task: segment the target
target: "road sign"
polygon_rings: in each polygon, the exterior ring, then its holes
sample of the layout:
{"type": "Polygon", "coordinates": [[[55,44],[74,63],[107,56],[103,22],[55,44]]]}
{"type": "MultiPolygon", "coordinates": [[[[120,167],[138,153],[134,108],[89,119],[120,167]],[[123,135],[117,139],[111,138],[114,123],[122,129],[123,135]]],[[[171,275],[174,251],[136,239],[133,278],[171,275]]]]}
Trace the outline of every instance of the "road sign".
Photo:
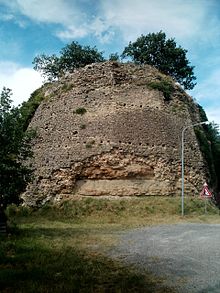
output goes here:
{"type": "Polygon", "coordinates": [[[212,194],[208,187],[208,184],[206,183],[204,183],[203,188],[200,194],[200,197],[205,198],[211,198],[212,196],[212,194]]]}

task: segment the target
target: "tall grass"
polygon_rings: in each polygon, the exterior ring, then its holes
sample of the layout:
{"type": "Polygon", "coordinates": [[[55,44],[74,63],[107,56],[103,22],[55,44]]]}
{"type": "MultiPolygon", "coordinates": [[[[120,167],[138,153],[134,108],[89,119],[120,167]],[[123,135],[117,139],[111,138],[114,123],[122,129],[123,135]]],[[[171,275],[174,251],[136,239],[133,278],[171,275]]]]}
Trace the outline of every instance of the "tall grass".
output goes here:
{"type": "MultiPolygon", "coordinates": [[[[16,218],[16,221],[25,221],[26,216],[29,222],[35,221],[35,217],[40,221],[42,217],[42,221],[48,220],[79,223],[94,223],[111,224],[116,223],[122,227],[130,225],[130,226],[150,224],[165,223],[181,220],[181,197],[165,197],[153,196],[151,197],[130,198],[122,199],[85,198],[84,199],[70,200],[64,201],[58,205],[45,205],[40,209],[34,210],[23,207],[10,206],[7,211],[8,215],[11,219],[16,218]]],[[[191,220],[193,217],[199,219],[200,215],[204,215],[205,208],[205,204],[204,200],[192,197],[185,197],[185,219],[191,220]]],[[[218,215],[219,211],[210,201],[207,201],[207,216],[218,215]]]]}

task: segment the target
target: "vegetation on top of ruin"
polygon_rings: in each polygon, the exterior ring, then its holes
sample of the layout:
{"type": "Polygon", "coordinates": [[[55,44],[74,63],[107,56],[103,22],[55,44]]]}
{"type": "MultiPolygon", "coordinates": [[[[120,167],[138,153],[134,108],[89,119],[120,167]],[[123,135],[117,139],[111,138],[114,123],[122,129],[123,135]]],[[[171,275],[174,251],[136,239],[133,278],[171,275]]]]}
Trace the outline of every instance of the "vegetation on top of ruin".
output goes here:
{"type": "Polygon", "coordinates": [[[157,33],[150,33],[146,35],[142,35],[134,42],[130,42],[128,46],[124,50],[121,57],[130,57],[132,61],[138,64],[147,64],[151,65],[159,70],[163,73],[172,77],[175,81],[180,83],[186,89],[193,89],[196,84],[194,82],[196,79],[193,72],[194,67],[189,65],[190,63],[186,56],[187,50],[186,50],[179,46],[178,47],[174,39],[166,39],[166,34],[161,31],[157,33]]]}
{"type": "Polygon", "coordinates": [[[80,68],[92,63],[103,62],[104,60],[103,53],[98,51],[96,47],[83,46],[78,43],[73,41],[72,43],[65,46],[60,52],[60,57],[58,57],[54,54],[49,56],[42,54],[34,58],[33,62],[35,70],[41,72],[43,77],[50,81],[54,80],[60,77],[64,74],[68,72],[73,72],[75,69],[80,68]]]}
{"type": "MultiPolygon", "coordinates": [[[[121,59],[130,58],[135,64],[148,64],[156,68],[163,73],[172,77],[177,82],[183,85],[184,89],[192,89],[197,84],[193,82],[196,80],[193,71],[194,67],[189,65],[190,63],[186,56],[187,50],[177,45],[174,39],[166,39],[166,34],[161,31],[157,33],[150,33],[146,35],[141,35],[134,43],[130,42],[128,46],[126,46],[121,55],[121,59]]],[[[96,47],[84,46],[81,45],[77,42],[73,41],[72,43],[65,46],[60,52],[60,56],[40,54],[33,59],[34,69],[42,73],[43,77],[50,81],[57,79],[66,73],[72,72],[76,69],[92,63],[102,62],[106,60],[103,56],[103,52],[98,51],[96,47]]],[[[109,61],[120,61],[120,57],[118,53],[113,53],[109,55],[109,61]]]]}
{"type": "Polygon", "coordinates": [[[171,80],[167,78],[160,79],[162,80],[152,81],[147,83],[147,85],[149,88],[161,91],[163,93],[165,101],[169,101],[170,100],[172,95],[174,91],[174,86],[171,80]]]}

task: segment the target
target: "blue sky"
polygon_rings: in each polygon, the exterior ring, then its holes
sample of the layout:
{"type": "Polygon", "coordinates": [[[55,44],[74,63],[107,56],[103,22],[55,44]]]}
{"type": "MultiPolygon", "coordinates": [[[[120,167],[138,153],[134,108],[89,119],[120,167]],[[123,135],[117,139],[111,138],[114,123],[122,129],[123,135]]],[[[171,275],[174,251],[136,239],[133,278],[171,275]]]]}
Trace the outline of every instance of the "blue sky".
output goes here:
{"type": "Polygon", "coordinates": [[[42,79],[39,74],[32,69],[32,62],[35,56],[42,53],[49,54],[58,53],[67,44],[73,41],[77,41],[83,45],[97,46],[98,50],[103,51],[106,57],[115,52],[121,53],[129,41],[133,41],[142,34],[153,32],[164,31],[168,37],[174,37],[177,44],[188,50],[187,56],[191,63],[195,67],[194,71],[197,78],[197,84],[193,91],[189,92],[204,108],[210,120],[220,124],[220,117],[219,113],[220,105],[220,0],[103,0],[0,0],[0,46],[1,50],[0,61],[0,89],[4,86],[11,88],[14,94],[13,98],[16,105],[29,98],[30,93],[41,85],[42,79]]]}

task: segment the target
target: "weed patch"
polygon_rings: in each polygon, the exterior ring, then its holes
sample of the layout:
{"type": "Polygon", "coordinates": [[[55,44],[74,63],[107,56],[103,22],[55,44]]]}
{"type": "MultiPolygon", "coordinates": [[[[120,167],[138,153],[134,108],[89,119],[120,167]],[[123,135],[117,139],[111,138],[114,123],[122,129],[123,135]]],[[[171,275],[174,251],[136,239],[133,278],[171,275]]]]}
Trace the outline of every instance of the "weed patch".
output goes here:
{"type": "Polygon", "coordinates": [[[84,115],[87,111],[85,108],[81,107],[78,108],[74,111],[72,112],[80,115],[84,115]]]}
{"type": "Polygon", "coordinates": [[[163,79],[159,81],[153,81],[148,83],[147,86],[152,89],[161,91],[163,93],[165,101],[169,101],[170,100],[172,95],[174,91],[174,88],[172,82],[168,79],[163,79]]]}

